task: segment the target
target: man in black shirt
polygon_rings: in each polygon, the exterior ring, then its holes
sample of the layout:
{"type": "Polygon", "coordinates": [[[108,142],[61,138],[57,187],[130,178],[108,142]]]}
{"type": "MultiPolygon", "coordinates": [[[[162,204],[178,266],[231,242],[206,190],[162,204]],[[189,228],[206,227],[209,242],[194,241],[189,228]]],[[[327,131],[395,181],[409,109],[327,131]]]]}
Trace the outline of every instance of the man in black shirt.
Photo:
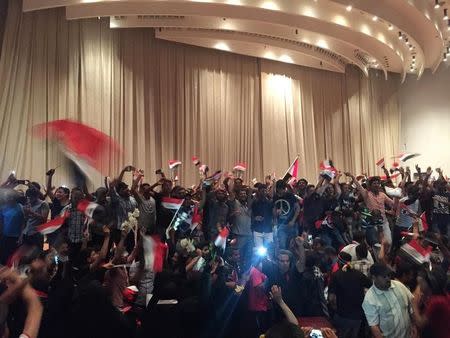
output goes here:
{"type": "Polygon", "coordinates": [[[271,200],[267,198],[266,193],[266,185],[258,182],[255,186],[257,189],[256,193],[256,197],[253,202],[251,208],[251,214],[252,226],[254,242],[255,247],[268,246],[273,246],[273,236],[272,223],[273,219],[272,214],[273,204],[271,200]]]}
{"type": "Polygon", "coordinates": [[[303,315],[303,305],[301,273],[299,272],[297,264],[293,260],[293,256],[291,252],[287,250],[280,250],[277,256],[276,264],[266,261],[263,265],[263,273],[267,275],[269,279],[269,290],[273,285],[277,285],[282,289],[283,297],[286,303],[296,316],[298,317],[303,315]]]}
{"type": "Polygon", "coordinates": [[[227,192],[223,189],[218,189],[214,191],[207,193],[205,186],[202,192],[202,199],[199,207],[199,211],[205,210],[207,215],[204,221],[205,225],[203,229],[208,240],[215,240],[219,232],[217,225],[226,226],[228,221],[229,211],[229,206],[227,203],[228,199],[227,192]]]}
{"type": "Polygon", "coordinates": [[[362,303],[364,299],[364,288],[369,288],[372,284],[371,280],[361,272],[351,268],[350,264],[352,257],[347,253],[341,252],[338,257],[338,264],[340,269],[331,276],[331,280],[329,288],[329,300],[331,307],[335,309],[334,323],[338,330],[338,336],[345,338],[357,338],[361,324],[364,315],[362,307],[362,303]]]}
{"type": "Polygon", "coordinates": [[[295,238],[298,230],[297,228],[296,221],[300,211],[299,203],[296,197],[285,189],[287,189],[286,183],[282,180],[276,181],[276,192],[274,198],[274,206],[273,211],[275,223],[278,228],[278,234],[279,246],[282,250],[288,247],[290,239],[295,238]]]}

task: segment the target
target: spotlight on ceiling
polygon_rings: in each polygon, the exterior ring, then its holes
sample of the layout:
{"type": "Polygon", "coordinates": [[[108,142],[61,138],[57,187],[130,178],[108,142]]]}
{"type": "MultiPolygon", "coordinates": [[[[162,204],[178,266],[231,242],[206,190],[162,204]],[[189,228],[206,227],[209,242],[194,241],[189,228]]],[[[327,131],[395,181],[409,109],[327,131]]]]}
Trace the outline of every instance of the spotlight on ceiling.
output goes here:
{"type": "Polygon", "coordinates": [[[398,33],[399,37],[399,40],[402,40],[403,38],[402,32],[399,31],[398,33]]]}
{"type": "Polygon", "coordinates": [[[435,4],[434,8],[436,9],[440,8],[440,5],[439,0],[435,0],[435,4]]]}
{"type": "Polygon", "coordinates": [[[349,13],[352,9],[352,5],[348,5],[346,8],[346,9],[349,13]]]}
{"type": "Polygon", "coordinates": [[[409,50],[413,50],[413,45],[411,43],[409,46],[409,50]]]}
{"type": "Polygon", "coordinates": [[[444,10],[444,15],[443,20],[448,20],[449,19],[448,14],[448,10],[446,7],[444,10]]]}
{"type": "Polygon", "coordinates": [[[393,30],[393,26],[391,23],[388,28],[388,30],[393,30]]]}
{"type": "Polygon", "coordinates": [[[378,17],[377,16],[373,16],[372,19],[373,21],[377,21],[378,19],[378,17]]]}

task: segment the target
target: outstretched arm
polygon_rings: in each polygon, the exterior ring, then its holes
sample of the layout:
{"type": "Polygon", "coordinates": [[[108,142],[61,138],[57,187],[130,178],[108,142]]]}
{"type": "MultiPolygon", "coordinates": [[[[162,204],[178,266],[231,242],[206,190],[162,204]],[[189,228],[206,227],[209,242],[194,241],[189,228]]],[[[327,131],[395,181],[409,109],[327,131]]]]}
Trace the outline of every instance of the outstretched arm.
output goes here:
{"type": "Polygon", "coordinates": [[[293,324],[298,325],[298,321],[296,317],[292,311],[283,300],[281,290],[277,285],[273,285],[270,292],[270,295],[274,302],[278,304],[283,312],[285,316],[288,321],[289,322],[293,324]]]}

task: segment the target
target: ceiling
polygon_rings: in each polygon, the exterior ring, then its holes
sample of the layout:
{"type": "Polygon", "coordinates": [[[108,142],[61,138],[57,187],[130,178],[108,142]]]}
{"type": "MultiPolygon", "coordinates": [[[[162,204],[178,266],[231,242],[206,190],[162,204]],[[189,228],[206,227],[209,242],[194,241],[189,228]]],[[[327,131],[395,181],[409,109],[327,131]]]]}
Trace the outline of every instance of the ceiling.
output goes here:
{"type": "Polygon", "coordinates": [[[416,74],[419,78],[427,67],[433,72],[446,60],[445,54],[449,52],[450,20],[444,17],[447,7],[450,13],[450,1],[428,0],[220,0],[23,0],[23,8],[25,12],[65,6],[67,19],[72,20],[87,18],[109,17],[111,29],[139,27],[153,27],[157,38],[263,58],[343,73],[347,64],[354,64],[367,74],[370,67],[382,70],[387,78],[388,72],[401,73],[403,81],[408,73],[416,74]]]}

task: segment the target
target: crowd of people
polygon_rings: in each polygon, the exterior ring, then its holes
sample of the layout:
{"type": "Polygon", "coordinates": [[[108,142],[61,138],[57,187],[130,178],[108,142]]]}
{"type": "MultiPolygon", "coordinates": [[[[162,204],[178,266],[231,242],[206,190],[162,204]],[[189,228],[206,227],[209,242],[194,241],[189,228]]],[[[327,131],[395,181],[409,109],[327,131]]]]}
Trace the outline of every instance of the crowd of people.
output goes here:
{"type": "Polygon", "coordinates": [[[51,186],[55,169],[48,170],[45,188],[37,182],[17,179],[12,173],[2,185],[0,192],[0,338],[121,337],[183,338],[216,337],[230,338],[351,337],[448,337],[450,333],[450,299],[448,293],[450,202],[450,186],[441,169],[422,171],[416,166],[414,174],[409,168],[396,167],[397,180],[383,167],[385,177],[356,176],[347,172],[320,172],[318,182],[312,185],[305,179],[265,177],[263,181],[245,185],[241,172],[225,175],[203,176],[197,186],[186,188],[167,178],[159,170],[156,184],[147,183],[143,171],[127,165],[117,177],[92,192],[84,185],[72,188],[51,186]],[[126,171],[133,174],[131,187],[123,181],[126,171]]]}

